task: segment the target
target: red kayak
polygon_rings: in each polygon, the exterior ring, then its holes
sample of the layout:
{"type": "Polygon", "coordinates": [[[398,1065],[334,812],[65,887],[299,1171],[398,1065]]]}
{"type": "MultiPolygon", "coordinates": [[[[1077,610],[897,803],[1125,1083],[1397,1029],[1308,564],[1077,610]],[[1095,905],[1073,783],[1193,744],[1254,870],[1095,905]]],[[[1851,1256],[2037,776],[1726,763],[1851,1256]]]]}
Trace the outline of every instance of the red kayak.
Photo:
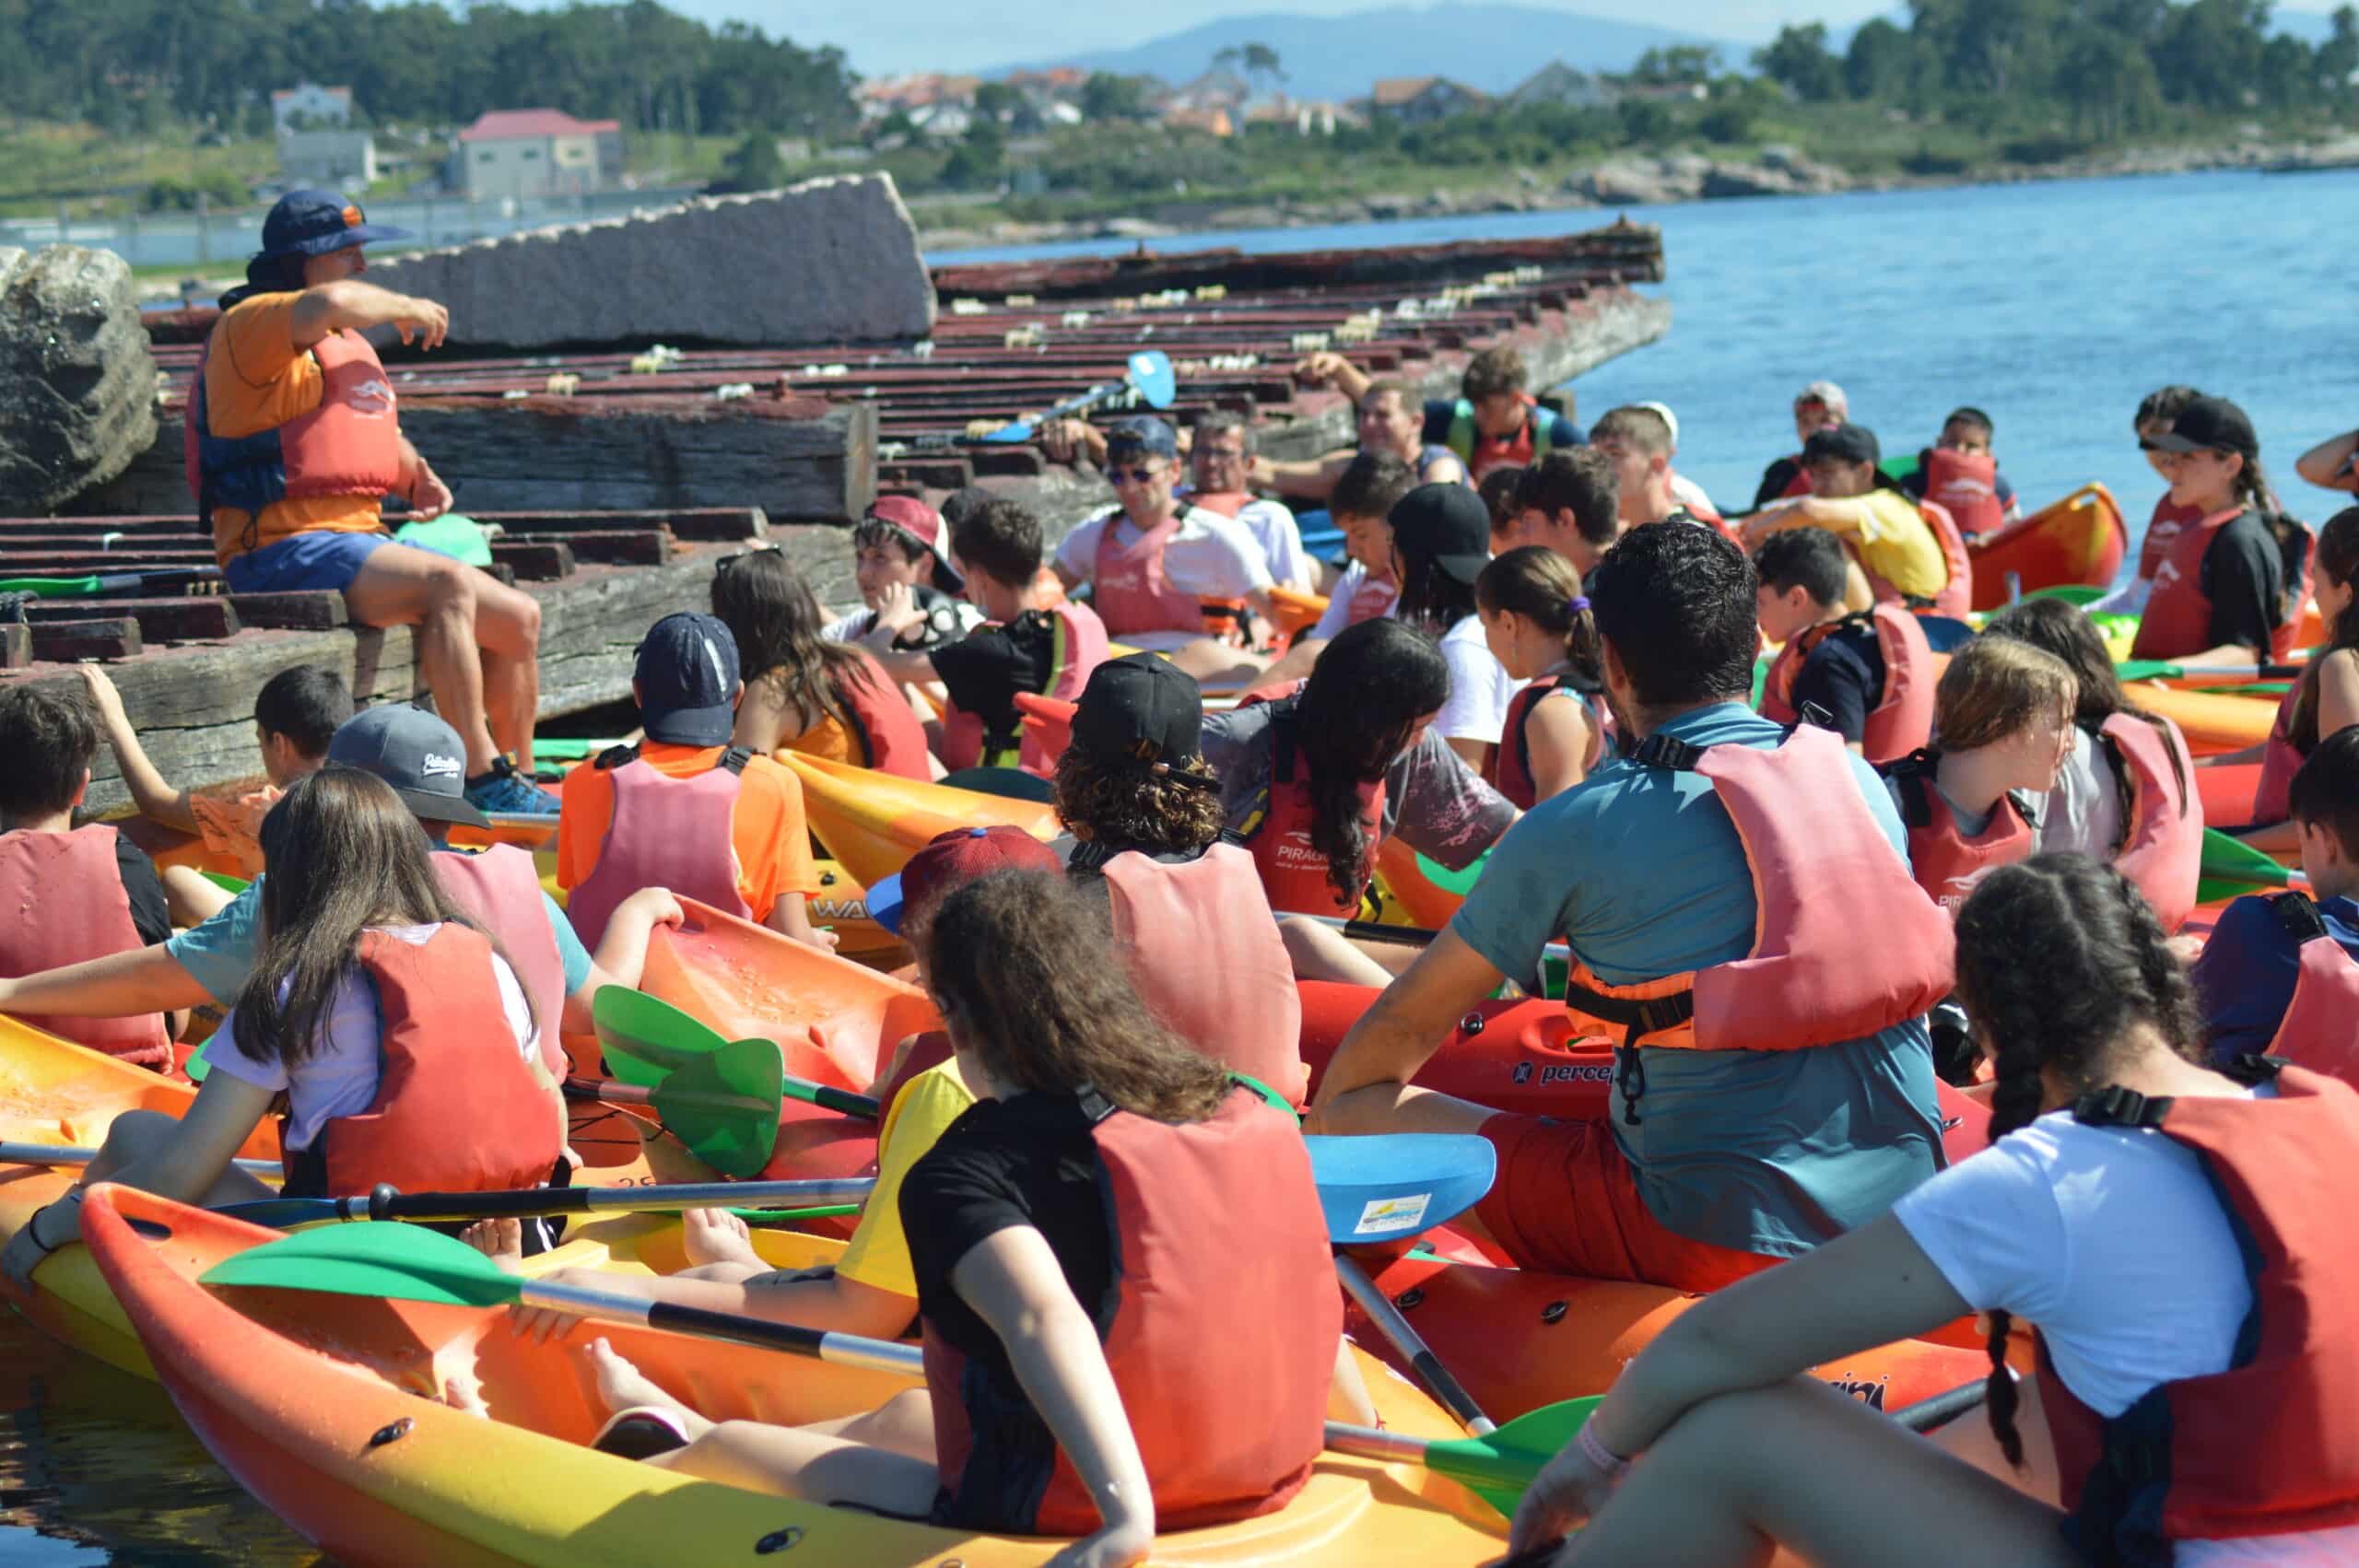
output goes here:
{"type": "Polygon", "coordinates": [[[2112,583],[2128,549],[2128,527],[2118,504],[2104,485],[2092,483],[2055,503],[1968,545],[1973,569],[1973,610],[1992,611],[2009,603],[2013,592],[2063,586],[2106,587],[2112,583]]]}

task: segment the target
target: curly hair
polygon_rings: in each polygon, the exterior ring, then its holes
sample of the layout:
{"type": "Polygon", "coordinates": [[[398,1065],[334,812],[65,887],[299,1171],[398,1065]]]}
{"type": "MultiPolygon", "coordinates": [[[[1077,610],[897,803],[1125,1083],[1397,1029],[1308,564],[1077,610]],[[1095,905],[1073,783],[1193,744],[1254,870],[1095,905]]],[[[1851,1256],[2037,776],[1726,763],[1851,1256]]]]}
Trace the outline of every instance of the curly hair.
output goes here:
{"type": "MultiPolygon", "coordinates": [[[[1084,746],[1070,743],[1059,757],[1053,782],[1053,800],[1060,819],[1084,841],[1133,846],[1151,852],[1192,852],[1217,841],[1225,822],[1218,787],[1179,773],[1148,773],[1133,762],[1109,767],[1084,746]]],[[[1203,767],[1200,758],[1189,766],[1203,767]]]]}
{"type": "MultiPolygon", "coordinates": [[[[2108,1055],[2123,1035],[2137,1024],[2151,1026],[2178,1056],[2209,1065],[2191,983],[2154,914],[2132,883],[2107,865],[2073,853],[2050,852],[2003,868],[1984,879],[1959,910],[1955,926],[1957,993],[1991,1057],[1995,1078],[1989,1134],[1992,1141],[2029,1125],[2041,1112],[2047,1073],[2076,1094],[2102,1087],[2108,1055]]],[[[2012,1465],[2022,1465],[2022,1442],[2015,1427],[2018,1395],[2004,1359],[2012,1315],[1991,1311],[1988,1346],[1992,1364],[1987,1401],[1991,1431],[2012,1465]]]]}

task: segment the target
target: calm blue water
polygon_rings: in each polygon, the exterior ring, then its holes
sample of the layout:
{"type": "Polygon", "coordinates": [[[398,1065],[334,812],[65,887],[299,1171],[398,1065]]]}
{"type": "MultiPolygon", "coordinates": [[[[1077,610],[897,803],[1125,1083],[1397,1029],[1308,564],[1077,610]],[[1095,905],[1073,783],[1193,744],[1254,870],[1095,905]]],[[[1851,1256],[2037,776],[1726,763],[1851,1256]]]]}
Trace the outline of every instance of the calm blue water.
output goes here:
{"type": "MultiPolygon", "coordinates": [[[[2135,449],[2129,420],[2145,392],[2175,380],[2236,400],[2256,421],[2266,465],[2294,511],[2316,523],[2336,509],[2336,498],[2294,479],[2292,460],[2312,443],[2359,423],[2359,337],[2349,315],[2346,250],[2359,234],[2359,172],[2277,177],[2234,173],[1687,205],[1630,211],[1663,228],[1674,323],[1668,338],[1573,382],[1580,412],[1592,415],[1626,401],[1662,400],[1682,422],[1679,466],[1725,506],[1746,506],[1764,465],[1793,448],[1790,395],[1809,380],[1832,379],[1848,392],[1854,419],[1875,428],[1888,455],[1930,444],[1951,406],[1976,404],[1995,417],[1999,462],[2029,507],[2043,504],[2095,478],[2112,486],[2137,530],[2164,487],[2135,449]]],[[[1614,214],[1581,211],[1194,237],[1155,244],[1171,250],[1226,244],[1260,251],[1563,233],[1597,226],[1614,214]]],[[[974,252],[964,260],[1129,248],[1080,244],[974,252]]]]}

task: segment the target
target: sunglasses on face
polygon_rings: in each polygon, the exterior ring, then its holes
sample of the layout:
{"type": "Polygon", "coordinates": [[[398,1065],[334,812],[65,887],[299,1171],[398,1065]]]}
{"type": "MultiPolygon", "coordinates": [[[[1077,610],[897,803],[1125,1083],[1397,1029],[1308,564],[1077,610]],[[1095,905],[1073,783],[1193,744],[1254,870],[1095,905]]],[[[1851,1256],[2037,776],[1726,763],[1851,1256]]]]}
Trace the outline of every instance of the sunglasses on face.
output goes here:
{"type": "Polygon", "coordinates": [[[1143,466],[1114,466],[1107,471],[1109,481],[1118,486],[1125,484],[1147,484],[1161,476],[1162,471],[1158,468],[1150,468],[1143,466]]]}

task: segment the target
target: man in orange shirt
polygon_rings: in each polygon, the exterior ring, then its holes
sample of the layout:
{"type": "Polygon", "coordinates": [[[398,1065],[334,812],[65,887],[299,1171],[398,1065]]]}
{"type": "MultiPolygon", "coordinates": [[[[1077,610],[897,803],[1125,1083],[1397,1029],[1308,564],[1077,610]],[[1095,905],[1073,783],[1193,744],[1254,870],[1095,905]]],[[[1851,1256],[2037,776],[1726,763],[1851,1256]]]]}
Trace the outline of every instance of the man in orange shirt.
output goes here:
{"type": "Polygon", "coordinates": [[[682,612],[659,620],[638,649],[633,687],[647,738],[637,747],[615,747],[568,775],[562,790],[557,879],[569,893],[568,915],[593,949],[616,907],[643,887],[656,885],[757,921],[811,946],[832,949],[834,933],[815,931],[807,920],[806,898],[821,887],[810,850],[799,779],[774,760],[730,745],[736,707],[744,693],[737,651],[729,629],[713,616],[682,612]]]}
{"type": "Polygon", "coordinates": [[[549,814],[555,803],[530,781],[541,612],[534,598],[447,556],[393,543],[380,512],[384,496],[401,495],[419,521],[449,510],[452,492],[400,432],[392,385],[363,332],[392,326],[405,342],[438,347],[449,328],[444,307],[360,282],[366,242],[403,237],[403,230],[367,224],[360,209],[330,192],[296,191],[276,204],[263,227],[264,250],[248,264],[248,285],[228,294],[189,387],[185,462],[188,480],[232,591],[341,591],[357,623],[415,626],[417,669],[466,747],[466,799],[480,811],[549,814]]]}

